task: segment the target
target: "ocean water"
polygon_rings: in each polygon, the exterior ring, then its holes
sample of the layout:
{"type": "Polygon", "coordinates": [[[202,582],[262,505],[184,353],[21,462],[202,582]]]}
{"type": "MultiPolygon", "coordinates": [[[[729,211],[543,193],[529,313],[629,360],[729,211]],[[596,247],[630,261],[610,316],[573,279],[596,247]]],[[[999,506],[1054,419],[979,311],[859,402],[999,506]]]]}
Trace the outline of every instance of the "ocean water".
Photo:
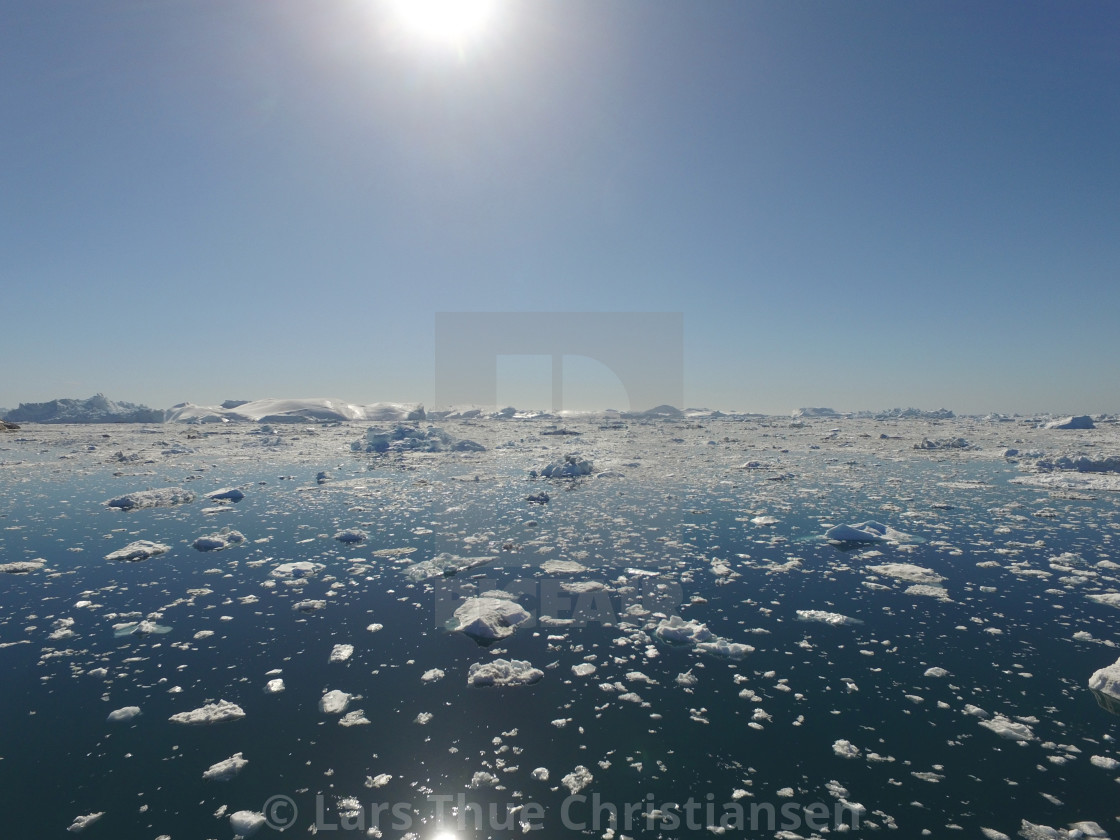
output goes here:
{"type": "Polygon", "coordinates": [[[996,453],[1023,429],[963,428],[984,445],[971,452],[918,452],[911,445],[929,430],[902,424],[884,441],[877,424],[849,421],[842,433],[778,423],[712,420],[608,427],[572,422],[579,437],[544,437],[533,423],[446,424],[448,433],[484,443],[485,453],[351,453],[364,426],[288,427],[263,435],[254,427],[40,427],[0,439],[0,564],[41,558],[43,569],[0,577],[0,788],[6,792],[5,836],[62,836],[78,816],[102,813],[81,832],[92,837],[233,837],[233,812],[260,812],[259,837],[283,831],[391,837],[633,836],[824,836],[815,828],[869,835],[982,837],[984,827],[1015,837],[1023,820],[1060,828],[1088,819],[1117,835],[1120,772],[1090,758],[1119,759],[1120,718],[1101,708],[1086,686],[1090,674],[1120,657],[1116,609],[1086,596],[1118,591],[1118,495],[1047,490],[1011,482],[1023,469],[996,453]],[[488,646],[448,627],[461,598],[497,589],[518,598],[533,619],[488,646]],[[657,638],[657,624],[674,613],[752,651],[741,658],[713,655],[657,638]],[[500,658],[530,661],[544,676],[532,685],[469,687],[468,668],[500,658]],[[199,494],[194,503],[125,512],[104,505],[124,492],[175,485],[199,494]],[[837,546],[821,538],[827,526],[881,521],[904,535],[886,544],[837,546]],[[408,566],[444,553],[489,560],[457,575],[413,581],[408,566]],[[597,472],[577,480],[532,479],[529,473],[568,452],[593,458],[597,472]],[[246,717],[210,725],[181,725],[168,718],[219,700],[237,703],[246,717]],[[318,704],[332,689],[348,692],[369,723],[346,727],[318,704]],[[172,550],[140,562],[107,562],[104,555],[140,538],[166,543],[172,550]],[[911,563],[943,579],[929,591],[870,567],[911,563]],[[243,532],[246,542],[219,552],[196,552],[191,542],[225,527],[243,532]],[[204,781],[203,771],[238,752],[249,763],[229,781],[204,781]],[[277,565],[299,559],[323,564],[318,572],[286,582],[269,575],[277,565]],[[980,724],[999,715],[1026,726],[1024,741],[1011,740],[980,724]],[[798,619],[798,610],[826,610],[858,621],[837,626],[798,619]],[[243,489],[243,501],[218,506],[203,495],[230,485],[243,489]],[[365,530],[368,540],[347,546],[333,537],[345,527],[365,530]],[[119,635],[144,618],[167,632],[119,635]],[[551,572],[543,564],[559,560],[580,563],[579,572],[551,572]],[[131,721],[107,721],[111,710],[139,706],[131,721]],[[349,660],[329,662],[338,644],[354,645],[349,660]],[[287,687],[277,695],[263,689],[277,675],[287,687]],[[292,608],[305,599],[325,604],[310,612],[292,608]]]}

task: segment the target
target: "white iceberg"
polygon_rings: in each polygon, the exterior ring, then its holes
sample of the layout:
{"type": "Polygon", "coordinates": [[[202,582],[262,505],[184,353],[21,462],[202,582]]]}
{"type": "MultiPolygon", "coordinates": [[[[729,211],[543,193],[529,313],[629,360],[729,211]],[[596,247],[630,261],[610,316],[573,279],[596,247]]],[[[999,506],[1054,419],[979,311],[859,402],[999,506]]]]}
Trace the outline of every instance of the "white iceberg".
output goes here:
{"type": "Polygon", "coordinates": [[[108,715],[107,720],[113,722],[123,722],[131,720],[141,714],[141,709],[137,706],[127,706],[113,711],[108,715]]]}
{"type": "Polygon", "coordinates": [[[481,596],[468,599],[455,610],[454,615],[455,624],[451,629],[465,634],[479,641],[491,641],[508,637],[513,634],[517,626],[531,619],[530,614],[515,601],[505,597],[481,596]]]}
{"type": "Polygon", "coordinates": [[[283,580],[310,577],[325,568],[324,564],[311,561],[304,560],[282,563],[278,565],[268,573],[271,577],[283,580]]]}
{"type": "Polygon", "coordinates": [[[76,833],[81,831],[98,821],[103,816],[105,812],[94,812],[86,815],[75,817],[72,823],[67,829],[67,831],[76,833]]]}
{"type": "Polygon", "coordinates": [[[946,579],[930,569],[912,564],[904,563],[888,563],[877,565],[871,565],[866,568],[870,571],[882,575],[900,580],[918,584],[935,585],[946,579]]]}
{"type": "Polygon", "coordinates": [[[998,714],[990,720],[981,720],[980,725],[994,732],[1001,737],[1013,741],[1024,743],[1035,740],[1035,736],[1030,726],[1025,723],[1013,720],[1001,714],[998,714]]]}
{"type": "Polygon", "coordinates": [[[202,775],[203,780],[214,781],[228,781],[238,774],[249,762],[243,758],[243,753],[239,752],[229,758],[211,765],[202,775]]]}
{"type": "Polygon", "coordinates": [[[319,710],[324,713],[329,714],[341,714],[346,710],[351,700],[355,696],[340,690],[330,690],[323,695],[319,702],[319,710]]]}
{"type": "Polygon", "coordinates": [[[188,712],[180,713],[171,716],[169,720],[180,724],[197,725],[213,724],[229,720],[237,720],[245,717],[245,712],[237,705],[229,701],[221,700],[216,703],[208,704],[188,712]]]}
{"type": "Polygon", "coordinates": [[[593,467],[593,462],[581,458],[576,454],[568,454],[561,460],[550,463],[540,471],[540,476],[548,478],[572,478],[591,474],[593,467]]]}
{"type": "Polygon", "coordinates": [[[133,492],[107,501],[106,505],[110,507],[125,510],[171,506],[190,503],[194,501],[196,496],[193,492],[177,487],[153,489],[133,492]]]}
{"type": "Polygon", "coordinates": [[[217,533],[203,536],[198,538],[192,543],[192,547],[199,551],[219,551],[224,550],[234,545],[238,545],[244,542],[245,538],[241,532],[226,527],[217,533]]]}
{"type": "Polygon", "coordinates": [[[144,540],[139,540],[129,544],[106,555],[105,559],[111,561],[118,561],[137,562],[170,551],[171,547],[165,544],[144,540]]]}
{"type": "Polygon", "coordinates": [[[266,823],[266,819],[263,813],[245,810],[234,812],[230,817],[230,825],[235,834],[240,837],[249,837],[260,829],[266,823]]]}
{"type": "Polygon", "coordinates": [[[470,666],[468,674],[468,685],[476,687],[492,686],[501,687],[509,687],[533,684],[543,678],[543,671],[532,666],[530,662],[522,660],[508,660],[499,658],[486,663],[475,663],[470,666]]]}
{"type": "Polygon", "coordinates": [[[354,646],[347,644],[335,644],[331,652],[329,658],[330,663],[344,662],[350,658],[354,651],[354,646]]]}
{"type": "Polygon", "coordinates": [[[824,623],[833,626],[858,625],[863,623],[861,620],[837,613],[818,610],[797,610],[796,615],[799,621],[824,623]]]}

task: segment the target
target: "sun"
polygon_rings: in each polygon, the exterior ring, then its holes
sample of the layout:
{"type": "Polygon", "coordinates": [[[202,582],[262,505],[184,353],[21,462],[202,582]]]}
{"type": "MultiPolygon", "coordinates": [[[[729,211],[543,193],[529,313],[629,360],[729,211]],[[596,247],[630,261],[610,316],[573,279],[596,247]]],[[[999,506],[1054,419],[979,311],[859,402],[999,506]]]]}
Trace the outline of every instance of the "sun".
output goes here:
{"type": "Polygon", "coordinates": [[[494,14],[495,0],[393,0],[393,6],[402,24],[418,36],[435,41],[460,46],[485,30],[494,14]]]}

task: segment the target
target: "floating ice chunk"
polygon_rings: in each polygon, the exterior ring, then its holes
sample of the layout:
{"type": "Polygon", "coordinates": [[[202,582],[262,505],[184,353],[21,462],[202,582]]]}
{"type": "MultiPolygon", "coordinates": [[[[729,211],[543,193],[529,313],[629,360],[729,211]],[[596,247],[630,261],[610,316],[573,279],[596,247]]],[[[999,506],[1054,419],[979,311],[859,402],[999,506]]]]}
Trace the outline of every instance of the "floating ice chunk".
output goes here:
{"type": "Polygon", "coordinates": [[[45,565],[45,561],[36,559],[31,561],[17,561],[8,563],[0,564],[0,573],[15,574],[25,574],[39,570],[45,565]]]}
{"type": "Polygon", "coordinates": [[[245,717],[245,712],[237,705],[229,701],[221,700],[216,703],[205,705],[189,712],[179,713],[171,716],[169,720],[180,724],[201,725],[212,724],[230,720],[237,720],[245,717]]]}
{"type": "Polygon", "coordinates": [[[1116,714],[1120,714],[1120,658],[1115,663],[1100,669],[1093,673],[1089,681],[1088,686],[1102,707],[1116,714]]]}
{"type": "Polygon", "coordinates": [[[295,610],[308,613],[324,609],[326,606],[326,601],[321,599],[304,599],[293,604],[292,607],[295,610]]]}
{"type": "Polygon", "coordinates": [[[421,677],[421,681],[427,683],[432,683],[444,678],[445,674],[443,670],[436,668],[426,670],[421,677]]]}
{"type": "Polygon", "coordinates": [[[491,787],[495,787],[498,783],[498,778],[489,772],[483,771],[476,771],[473,775],[468,787],[476,789],[491,787]]]}
{"type": "Polygon", "coordinates": [[[262,813],[246,810],[234,812],[230,817],[231,828],[238,837],[249,837],[259,830],[265,824],[266,818],[262,813]]]}
{"type": "Polygon", "coordinates": [[[470,666],[468,674],[468,685],[477,687],[490,686],[506,687],[532,684],[543,678],[543,671],[533,667],[527,660],[508,660],[499,658],[487,663],[475,663],[470,666]]]}
{"type": "Polygon", "coordinates": [[[562,460],[551,463],[541,470],[540,475],[547,478],[570,478],[592,474],[593,462],[580,458],[578,454],[567,454],[562,460]]]}
{"type": "Polygon", "coordinates": [[[577,765],[572,772],[566,775],[561,779],[561,783],[568,789],[573,796],[586,787],[593,781],[593,776],[585,766],[581,765],[577,765]]]}
{"type": "Polygon", "coordinates": [[[943,678],[949,676],[950,672],[943,668],[935,666],[927,669],[924,673],[924,677],[937,678],[943,678]]]}
{"type": "Polygon", "coordinates": [[[241,501],[244,497],[244,492],[234,486],[230,488],[223,488],[206,494],[206,498],[213,500],[223,500],[235,502],[241,501]]]}
{"type": "Polygon", "coordinates": [[[111,561],[119,561],[138,562],[169,551],[171,547],[165,544],[144,540],[138,540],[106,555],[105,559],[111,561]]]}
{"type": "Polygon", "coordinates": [[[548,769],[544,767],[539,767],[531,771],[531,776],[534,780],[547,782],[549,780],[550,774],[548,769]]]}
{"type": "Polygon", "coordinates": [[[244,542],[245,538],[241,532],[226,527],[217,533],[203,536],[198,538],[192,543],[192,547],[199,551],[219,551],[244,542]]]}
{"type": "Polygon", "coordinates": [[[461,632],[479,641],[491,641],[512,635],[517,626],[530,619],[530,614],[515,601],[505,597],[480,596],[468,599],[455,610],[454,617],[456,624],[452,629],[461,632]]]}
{"type": "Polygon", "coordinates": [[[1120,769],[1120,761],[1106,756],[1093,755],[1089,758],[1091,764],[1106,770],[1113,771],[1120,769]]]}
{"type": "Polygon", "coordinates": [[[963,437],[957,437],[955,438],[933,439],[925,438],[919,443],[914,445],[913,449],[920,450],[965,450],[974,448],[972,444],[963,437]]]}
{"type": "Polygon", "coordinates": [[[391,774],[383,774],[370,777],[368,775],[364,785],[368,788],[378,788],[383,787],[391,781],[393,777],[391,774]]]}
{"type": "Polygon", "coordinates": [[[349,644],[335,644],[329,657],[329,663],[343,662],[349,659],[354,653],[354,646],[349,644]]]}
{"type": "MultiPolygon", "coordinates": [[[[952,600],[949,596],[947,590],[942,587],[923,584],[913,584],[905,590],[906,594],[937,598],[938,600],[948,601],[952,600]]],[[[994,628],[989,628],[989,632],[993,629],[994,628]]]]}
{"type": "Polygon", "coordinates": [[[203,780],[214,781],[228,781],[238,774],[249,762],[243,758],[243,753],[239,752],[228,758],[211,765],[202,775],[203,780]]]}
{"type": "Polygon", "coordinates": [[[819,610],[797,610],[796,613],[798,620],[810,622],[818,622],[834,626],[857,625],[864,623],[861,620],[837,613],[828,612],[819,610]]]}
{"type": "Polygon", "coordinates": [[[661,619],[655,630],[656,636],[666,642],[676,644],[687,644],[692,645],[709,640],[714,636],[706,625],[700,622],[693,620],[686,621],[678,615],[673,615],[666,619],[661,619]]]}
{"type": "Polygon", "coordinates": [[[364,710],[359,709],[348,712],[341,717],[339,721],[339,725],[345,727],[349,727],[361,725],[368,725],[372,722],[364,715],[364,710]]]}
{"type": "Polygon", "coordinates": [[[878,574],[913,583],[934,585],[944,580],[945,578],[929,569],[909,563],[888,563],[879,565],[872,565],[865,567],[870,571],[878,574]]]}
{"type": "Polygon", "coordinates": [[[1088,599],[1101,604],[1120,608],[1120,593],[1112,592],[1099,594],[1091,594],[1087,596],[1088,599]]]}
{"type": "Polygon", "coordinates": [[[1052,420],[1044,424],[1043,428],[1047,429],[1070,430],[1085,430],[1094,429],[1095,426],[1091,416],[1085,415],[1080,416],[1069,416],[1052,420]]]}
{"type": "Polygon", "coordinates": [[[107,501],[106,505],[110,507],[125,510],[170,506],[189,503],[195,501],[196,495],[192,492],[181,488],[171,487],[133,492],[107,501]]]}
{"type": "Polygon", "coordinates": [[[319,702],[319,710],[324,713],[329,714],[340,714],[345,711],[354,696],[341,690],[330,690],[323,695],[319,702]]]}
{"type": "Polygon", "coordinates": [[[334,539],[345,544],[351,544],[360,543],[366,541],[369,536],[367,532],[359,529],[346,529],[338,532],[334,535],[334,539]]]}
{"type": "Polygon", "coordinates": [[[283,692],[286,687],[282,678],[275,678],[268,681],[264,689],[265,693],[270,694],[277,694],[283,692]]]}
{"type": "Polygon", "coordinates": [[[542,570],[548,574],[562,574],[577,573],[586,571],[586,567],[577,561],[563,560],[548,560],[541,565],[542,570]]]}
{"type": "Polygon", "coordinates": [[[572,666],[572,671],[575,676],[582,677],[589,676],[595,672],[597,668],[594,664],[588,663],[582,663],[572,666]]]}
{"type": "Polygon", "coordinates": [[[438,576],[448,577],[493,562],[494,556],[478,557],[464,557],[444,552],[431,559],[417,562],[409,566],[404,572],[414,581],[419,581],[438,576]]]}
{"type": "Polygon", "coordinates": [[[779,520],[776,517],[768,515],[759,515],[761,516],[756,516],[751,519],[751,523],[757,526],[770,526],[778,524],[779,520]]]}
{"type": "Polygon", "coordinates": [[[324,564],[305,560],[301,561],[288,562],[280,564],[270,571],[270,576],[274,578],[283,580],[288,579],[310,577],[325,568],[324,564]]]}
{"type": "Polygon", "coordinates": [[[127,706],[113,711],[108,715],[107,720],[111,722],[123,722],[131,720],[141,714],[141,709],[137,706],[127,706]]]}
{"type": "Polygon", "coordinates": [[[835,741],[832,747],[833,751],[837,756],[848,759],[854,759],[860,757],[861,753],[860,749],[849,741],[845,739],[840,739],[835,741]]]}
{"type": "Polygon", "coordinates": [[[826,530],[825,539],[837,542],[882,542],[887,540],[888,527],[881,523],[870,520],[869,521],[852,525],[838,525],[826,530]]]}
{"type": "Polygon", "coordinates": [[[72,823],[66,830],[70,832],[79,832],[98,821],[103,816],[105,812],[96,812],[81,816],[75,817],[72,823]]]}
{"type": "Polygon", "coordinates": [[[733,659],[739,659],[756,650],[752,646],[731,641],[721,637],[712,637],[710,641],[700,642],[695,646],[696,650],[711,655],[733,659]]]}
{"type": "Polygon", "coordinates": [[[990,828],[981,827],[981,832],[987,840],[1010,840],[1009,835],[990,828]]]}
{"type": "Polygon", "coordinates": [[[1023,743],[1035,740],[1035,736],[1030,726],[1025,723],[1012,720],[998,713],[993,719],[980,721],[980,726],[987,728],[1003,738],[1023,743]]]}

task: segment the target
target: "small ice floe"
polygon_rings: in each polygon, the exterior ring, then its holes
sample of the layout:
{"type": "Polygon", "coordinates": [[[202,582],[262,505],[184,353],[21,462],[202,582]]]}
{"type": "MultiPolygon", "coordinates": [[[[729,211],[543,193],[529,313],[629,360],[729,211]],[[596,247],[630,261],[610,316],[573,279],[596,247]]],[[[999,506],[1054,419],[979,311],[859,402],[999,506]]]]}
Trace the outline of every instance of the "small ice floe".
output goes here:
{"type": "Polygon", "coordinates": [[[392,780],[393,776],[389,774],[382,773],[375,776],[367,776],[365,783],[365,787],[373,789],[374,788],[380,788],[385,786],[392,780]]]}
{"type": "Polygon", "coordinates": [[[245,713],[241,707],[229,701],[220,700],[216,703],[208,704],[190,711],[172,715],[169,720],[176,723],[191,725],[207,725],[232,720],[237,720],[245,717],[245,713]]]}
{"type": "Polygon", "coordinates": [[[305,599],[292,604],[293,610],[308,613],[323,610],[326,606],[326,601],[321,599],[305,599]]]}
{"type": "Polygon", "coordinates": [[[138,562],[164,553],[170,550],[171,546],[164,544],[146,540],[139,540],[129,544],[106,555],[105,559],[111,561],[117,561],[138,562]]]}
{"type": "Polygon", "coordinates": [[[407,567],[405,571],[408,577],[414,581],[421,581],[429,578],[442,576],[447,577],[493,562],[494,556],[478,557],[464,557],[444,552],[431,559],[417,562],[407,567]]]}
{"type": "Polygon", "coordinates": [[[852,759],[859,758],[861,754],[861,750],[851,742],[845,739],[840,739],[835,741],[832,747],[833,751],[837,756],[848,759],[852,759]]]}
{"type": "Polygon", "coordinates": [[[421,712],[416,715],[413,722],[419,725],[425,725],[433,719],[434,715],[429,712],[421,712]]]}
{"type": "Polygon", "coordinates": [[[1090,600],[1105,605],[1120,608],[1120,593],[1112,592],[1100,594],[1092,594],[1085,596],[1090,600]]]}
{"type": "Polygon", "coordinates": [[[835,544],[847,544],[893,542],[905,542],[912,539],[911,535],[895,530],[884,524],[873,520],[849,525],[838,525],[828,529],[824,535],[826,540],[835,544]]]}
{"type": "Polygon", "coordinates": [[[577,561],[565,560],[548,560],[541,564],[541,570],[548,574],[573,574],[582,572],[587,570],[587,567],[577,561]]]}
{"type": "Polygon", "coordinates": [[[660,621],[654,629],[654,635],[663,642],[673,645],[686,645],[705,653],[732,658],[739,658],[754,651],[753,647],[744,644],[731,642],[712,633],[705,624],[694,620],[686,621],[678,615],[674,615],[660,621]]]}
{"type": "Polygon", "coordinates": [[[918,584],[935,585],[943,581],[944,577],[927,568],[907,563],[886,563],[888,564],[872,565],[866,567],[868,571],[895,579],[918,584]]]}
{"type": "Polygon", "coordinates": [[[347,644],[335,644],[329,656],[329,662],[332,663],[344,662],[352,656],[354,651],[354,646],[347,644]]]}
{"type": "Polygon", "coordinates": [[[539,472],[541,476],[547,478],[572,478],[591,474],[593,469],[593,462],[580,458],[578,454],[568,454],[561,460],[550,463],[539,472]]]}
{"type": "Polygon", "coordinates": [[[355,696],[343,691],[337,689],[326,692],[319,701],[319,709],[322,713],[329,714],[341,714],[346,710],[350,702],[355,696]]]}
{"type": "Polygon", "coordinates": [[[972,444],[963,437],[956,438],[934,439],[925,438],[919,443],[914,445],[913,449],[920,450],[940,451],[949,450],[968,450],[974,448],[972,444]]]}
{"type": "Polygon", "coordinates": [[[1090,756],[1090,763],[1094,766],[1110,771],[1114,771],[1120,768],[1120,761],[1110,757],[1095,755],[1090,756]]]}
{"type": "Polygon", "coordinates": [[[581,790],[585,788],[592,782],[594,777],[584,765],[579,765],[574,768],[572,772],[564,776],[561,780],[561,784],[567,788],[573,797],[581,790]]]}
{"type": "Polygon", "coordinates": [[[103,816],[105,812],[94,812],[86,815],[75,817],[72,823],[67,829],[67,831],[76,833],[81,831],[98,821],[103,816]]]}
{"type": "Polygon", "coordinates": [[[495,591],[482,596],[467,599],[454,611],[454,618],[450,626],[451,630],[463,633],[481,642],[488,642],[508,637],[513,634],[517,626],[530,619],[531,615],[505,592],[495,591]]]}
{"type": "Polygon", "coordinates": [[[45,566],[45,561],[36,559],[31,561],[17,561],[0,564],[0,573],[15,574],[25,574],[39,570],[45,566]]]}
{"type": "Polygon", "coordinates": [[[277,579],[284,580],[310,577],[325,568],[324,564],[305,560],[301,561],[288,562],[280,564],[270,571],[270,576],[277,579]]]}
{"type": "Polygon", "coordinates": [[[530,776],[534,780],[547,782],[550,777],[550,773],[548,769],[544,767],[538,767],[531,771],[530,776]]]}
{"type": "Polygon", "coordinates": [[[152,634],[165,634],[171,632],[172,628],[168,626],[158,624],[150,620],[144,620],[139,622],[130,622],[113,625],[114,637],[121,638],[128,636],[136,636],[143,637],[152,634]]]}
{"type": "Polygon", "coordinates": [[[358,709],[346,713],[339,719],[339,726],[348,727],[363,725],[368,725],[372,722],[364,715],[364,710],[358,709]]]}
{"type": "Polygon", "coordinates": [[[238,774],[249,762],[243,758],[243,753],[239,752],[228,758],[211,765],[202,775],[203,779],[209,781],[228,781],[238,774]]]}
{"type": "Polygon", "coordinates": [[[241,501],[244,497],[244,492],[235,487],[216,490],[206,494],[206,498],[216,501],[229,501],[235,503],[241,501]]]}
{"type": "Polygon", "coordinates": [[[369,539],[369,534],[365,531],[358,529],[345,529],[338,532],[334,535],[334,539],[345,544],[356,544],[364,542],[369,539]]]}
{"type": "Polygon", "coordinates": [[[198,538],[192,543],[192,547],[201,552],[224,550],[234,545],[238,545],[244,542],[245,538],[241,532],[226,527],[217,533],[203,536],[198,538]]]}
{"type": "Polygon", "coordinates": [[[979,725],[994,732],[1003,738],[1021,743],[1025,743],[1036,739],[1031,727],[1025,723],[1013,720],[997,713],[991,720],[981,720],[979,725]]]}
{"type": "Polygon", "coordinates": [[[924,677],[935,678],[943,678],[949,676],[950,672],[943,668],[935,666],[927,669],[924,673],[924,677]]]}
{"type": "Polygon", "coordinates": [[[243,810],[234,813],[230,815],[230,825],[236,836],[244,838],[252,835],[258,831],[266,822],[266,818],[262,813],[253,811],[243,810]]]}
{"type": "Polygon", "coordinates": [[[818,610],[797,610],[796,615],[798,620],[808,622],[815,622],[827,624],[833,626],[858,625],[863,623],[861,620],[837,613],[818,610]]]}
{"type": "Polygon", "coordinates": [[[137,706],[127,706],[111,711],[107,718],[107,721],[114,722],[125,722],[133,719],[141,714],[141,709],[137,706]]]}
{"type": "Polygon", "coordinates": [[[582,677],[589,676],[597,671],[597,667],[593,664],[585,662],[572,666],[572,671],[575,676],[582,677]]]}
{"type": "Polygon", "coordinates": [[[1088,686],[1102,708],[1115,714],[1120,714],[1120,658],[1115,663],[1100,669],[1093,673],[1089,681],[1088,686]]]}
{"type": "Polygon", "coordinates": [[[444,678],[445,674],[443,670],[436,668],[425,671],[421,677],[421,681],[427,683],[432,683],[440,680],[444,678]]]}
{"type": "Polygon", "coordinates": [[[1085,430],[1094,429],[1095,426],[1091,416],[1085,415],[1080,416],[1071,416],[1053,419],[1043,425],[1043,429],[1072,430],[1085,430]]]}
{"type": "Polygon", "coordinates": [[[778,524],[779,520],[776,517],[768,515],[761,515],[751,518],[751,523],[757,526],[772,526],[778,524]]]}
{"type": "Polygon", "coordinates": [[[192,492],[178,487],[170,487],[132,492],[123,496],[108,500],[105,504],[109,507],[127,511],[135,509],[171,506],[190,503],[194,501],[197,496],[192,492]]]}
{"type": "Polygon", "coordinates": [[[525,660],[508,660],[499,658],[486,663],[475,663],[470,666],[468,674],[468,685],[475,687],[495,686],[500,687],[509,687],[533,684],[543,678],[544,673],[525,660]]]}
{"type": "Polygon", "coordinates": [[[275,678],[268,681],[263,691],[267,694],[277,694],[285,691],[286,686],[282,678],[275,678]]]}

